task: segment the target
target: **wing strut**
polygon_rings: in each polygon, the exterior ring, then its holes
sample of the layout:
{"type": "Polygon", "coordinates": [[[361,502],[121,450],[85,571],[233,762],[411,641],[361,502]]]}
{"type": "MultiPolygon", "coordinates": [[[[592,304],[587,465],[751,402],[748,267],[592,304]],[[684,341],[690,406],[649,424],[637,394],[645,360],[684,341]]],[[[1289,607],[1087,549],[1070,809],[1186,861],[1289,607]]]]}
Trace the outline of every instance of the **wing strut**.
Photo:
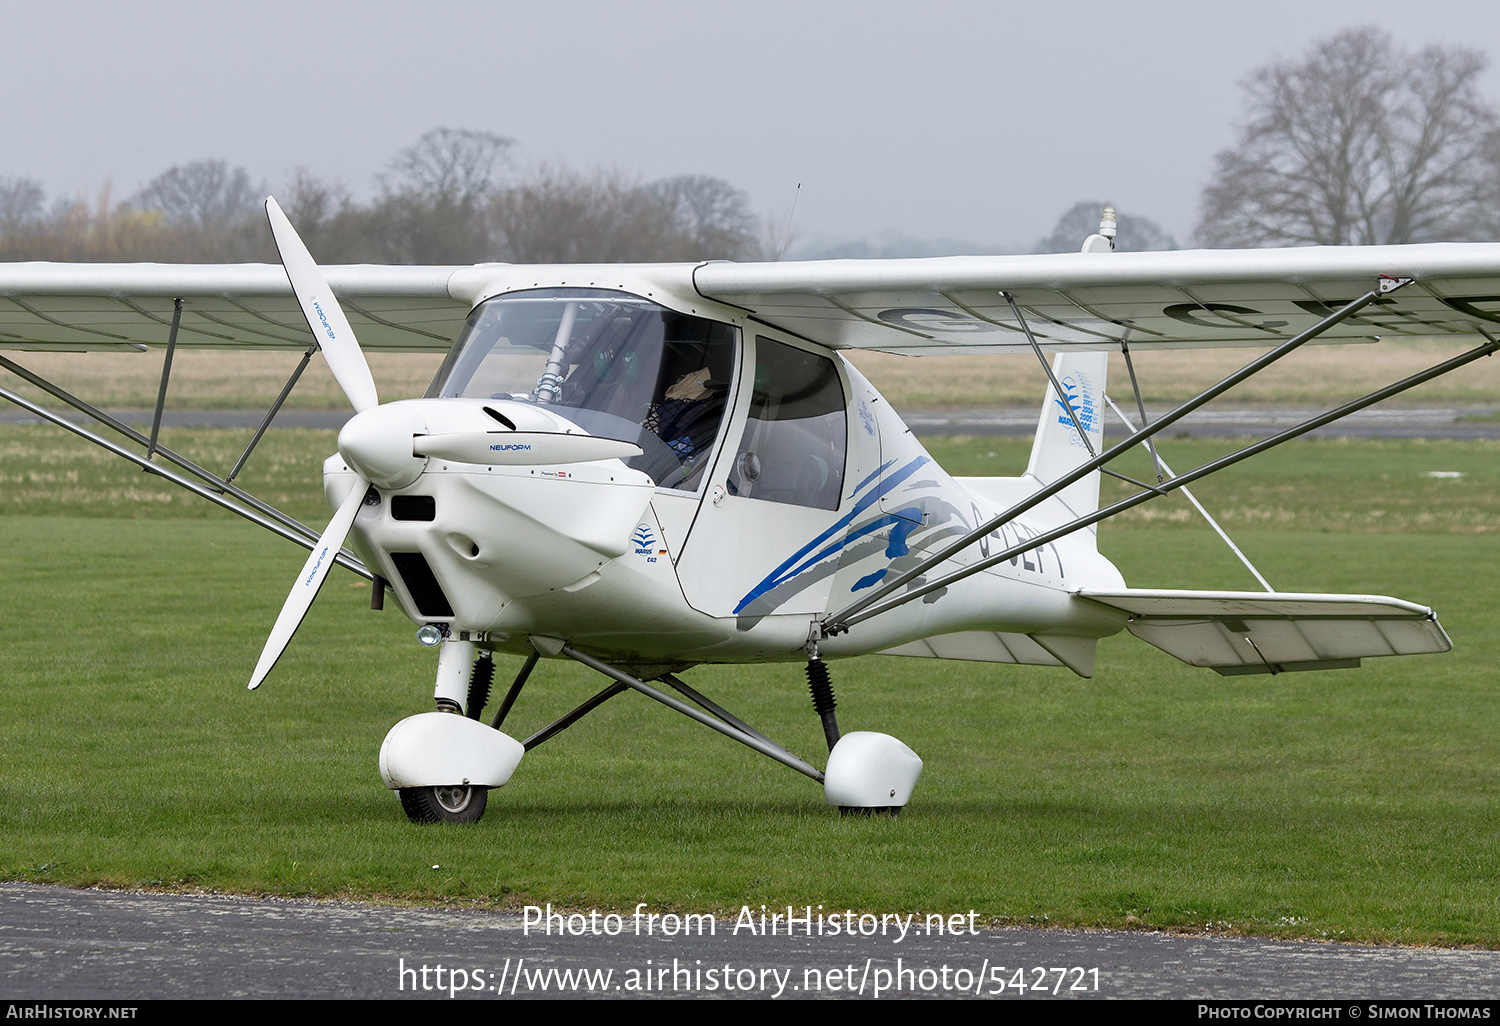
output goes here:
{"type": "MultiPolygon", "coordinates": [[[[926,573],[1012,518],[1184,415],[1197,400],[1184,404],[1148,427],[1144,427],[1096,458],[922,561],[877,592],[825,617],[819,624],[825,637],[845,632],[855,624],[953,584],[987,568],[1109,518],[1157,496],[1165,494],[1302,435],[1500,350],[1500,342],[1484,331],[1487,343],[1200,467],[1188,473],[1174,476],[1155,488],[1144,484],[1142,492],[1044,533],[932,581],[925,582],[895,598],[886,597],[898,587],[926,573]]],[[[1308,340],[1302,335],[1224,380],[1239,379],[1253,366],[1264,366],[1286,346],[1308,340]]],[[[1339,311],[1333,316],[1343,319],[1377,297],[1372,291],[1339,311]]],[[[1198,398],[1221,392],[1226,383],[1222,382],[1198,398]]],[[[1404,278],[1390,287],[1395,288],[1410,281],[1404,278]]]]}
{"type": "MultiPolygon", "coordinates": [[[[1343,321],[1386,294],[1413,280],[1382,277],[1376,288],[1353,300],[1312,327],[1288,340],[1161,417],[1155,423],[1147,425],[1009,509],[965,534],[911,568],[882,584],[869,594],[830,614],[821,621],[824,637],[831,636],[874,614],[861,612],[873,608],[883,611],[934,589],[926,585],[920,592],[910,591],[893,603],[883,602],[887,597],[999,527],[1068,487],[1104,465],[1343,321]]],[[[1031,538],[1031,543],[1004,554],[1006,560],[1043,542],[1031,538]]],[[[1071,528],[1049,535],[1045,541],[1071,532],[1071,528]]],[[[988,559],[983,565],[994,565],[999,559],[988,559]]],[[[1088,523],[1096,522],[1105,517],[1096,515],[1088,523]]]]}
{"type": "Polygon", "coordinates": [[[174,300],[174,311],[170,328],[168,341],[163,363],[158,395],[146,457],[148,461],[152,459],[156,450],[172,365],[180,325],[183,306],[183,299],[179,297],[174,300]]]}
{"type": "MultiPolygon", "coordinates": [[[[1116,515],[1159,495],[1163,495],[1329,423],[1500,350],[1500,341],[1492,340],[1456,357],[1202,466],[1188,473],[1172,477],[1159,486],[1141,492],[1016,545],[884,601],[864,604],[857,614],[842,610],[822,620],[824,637],[843,632],[853,625],[937,590],[948,587],[980,571],[1116,515]]],[[[957,542],[940,553],[924,560],[906,576],[912,576],[932,569],[952,554],[957,542]]],[[[1008,513],[984,526],[988,529],[1009,518],[1008,513]]],[[[979,537],[966,535],[967,544],[979,537]]]]}
{"type": "MultiPolygon", "coordinates": [[[[143,470],[161,477],[288,540],[311,550],[317,539],[310,539],[247,506],[229,500],[221,494],[130,451],[5,388],[0,387],[0,398],[6,399],[48,421],[140,466],[143,470]]],[[[356,557],[345,551],[341,551],[333,558],[335,562],[369,579],[374,576],[356,557]]],[[[157,452],[167,456],[170,451],[160,447],[157,452]]],[[[128,433],[141,437],[126,427],[128,433]]],[[[236,493],[240,490],[231,488],[236,493]]]]}
{"type": "Polygon", "coordinates": [[[1042,352],[1022,312],[1009,292],[1001,292],[1019,323],[1032,349],[1040,363],[1060,403],[1066,410],[1082,442],[1091,457],[1097,456],[1087,434],[1082,427],[1072,404],[1042,352]]]}
{"type": "Polygon", "coordinates": [[[275,401],[269,409],[258,429],[226,478],[225,482],[232,482],[241,470],[256,446],[272,422],[319,347],[315,345],[308,348],[300,362],[294,370],[275,401]]]}
{"type": "MultiPolygon", "coordinates": [[[[1134,395],[1143,427],[1149,423],[1127,342],[1121,340],[1121,350],[1130,378],[1134,395]]],[[[1161,462],[1157,454],[1155,443],[1147,440],[1144,444],[1152,456],[1158,484],[1164,482],[1164,477],[1161,462]]],[[[1131,432],[1137,430],[1129,422],[1127,417],[1126,422],[1131,432]]],[[[1124,416],[1116,410],[1117,414],[1124,416]]]]}
{"type": "MultiPolygon", "coordinates": [[[[309,548],[319,537],[317,532],[277,509],[165,446],[157,444],[154,453],[203,481],[218,495],[228,495],[300,536],[297,543],[309,548]]],[[[0,356],[0,366],[101,424],[143,446],[150,446],[148,437],[112,416],[4,356],[0,356]]],[[[97,436],[42,408],[16,398],[14,394],[0,390],[0,394],[36,414],[118,454],[125,454],[119,448],[103,441],[97,436]]],[[[363,565],[345,549],[343,563],[351,568],[363,565]]],[[[182,485],[183,479],[172,473],[160,473],[164,479],[182,485]]],[[[280,528],[272,527],[256,517],[249,518],[290,539],[280,528]]],[[[197,494],[204,494],[195,487],[188,487],[197,494]]],[[[125,458],[138,462],[132,453],[125,458]]],[[[152,467],[160,466],[152,460],[152,467]]]]}

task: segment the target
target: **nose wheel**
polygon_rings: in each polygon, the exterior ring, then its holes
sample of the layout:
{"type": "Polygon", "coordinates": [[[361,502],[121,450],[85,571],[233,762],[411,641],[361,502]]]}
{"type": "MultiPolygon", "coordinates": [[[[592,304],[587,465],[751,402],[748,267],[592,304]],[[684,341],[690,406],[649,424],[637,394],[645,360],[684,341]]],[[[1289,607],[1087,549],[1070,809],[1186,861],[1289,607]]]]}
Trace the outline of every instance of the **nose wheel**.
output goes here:
{"type": "Polygon", "coordinates": [[[488,787],[454,785],[450,786],[413,787],[398,789],[403,809],[412,823],[427,823],[471,824],[479,821],[486,808],[488,787]]]}

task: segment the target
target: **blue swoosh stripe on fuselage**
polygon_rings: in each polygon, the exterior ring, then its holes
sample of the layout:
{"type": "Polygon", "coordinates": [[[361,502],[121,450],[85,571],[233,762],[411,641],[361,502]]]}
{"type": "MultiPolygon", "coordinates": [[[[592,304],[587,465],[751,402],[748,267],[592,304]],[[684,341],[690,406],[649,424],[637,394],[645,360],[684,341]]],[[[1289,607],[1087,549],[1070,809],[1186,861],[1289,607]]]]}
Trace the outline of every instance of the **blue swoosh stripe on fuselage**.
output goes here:
{"type": "MultiPolygon", "coordinates": [[[[807,554],[850,525],[857,516],[864,512],[883,495],[904,481],[924,464],[930,461],[930,457],[924,455],[916,458],[858,500],[851,511],[788,558],[741,599],[733,611],[736,615],[757,598],[788,580],[793,578],[829,556],[842,550],[851,539],[847,534],[804,560],[807,554]]],[[[873,479],[873,474],[861,486],[873,479]]]]}

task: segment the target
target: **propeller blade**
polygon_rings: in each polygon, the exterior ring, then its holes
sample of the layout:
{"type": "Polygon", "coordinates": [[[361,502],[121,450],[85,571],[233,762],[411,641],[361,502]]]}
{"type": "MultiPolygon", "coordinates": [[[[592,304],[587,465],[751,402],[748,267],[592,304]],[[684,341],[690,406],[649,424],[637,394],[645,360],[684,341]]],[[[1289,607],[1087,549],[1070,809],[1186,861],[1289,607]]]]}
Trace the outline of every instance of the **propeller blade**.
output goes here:
{"type": "Polygon", "coordinates": [[[283,265],[308,324],[322,351],[332,373],[357,413],[379,404],[375,383],[354,332],[321,271],[286,216],[273,198],[266,199],[266,212],[283,265]]]}
{"type": "Polygon", "coordinates": [[[323,583],[352,525],[353,520],[370,486],[370,481],[357,475],[354,488],[340,506],[306,561],[272,629],[248,686],[252,690],[257,688],[272,669],[301,623],[323,583]]]}
{"type": "Polygon", "coordinates": [[[457,432],[416,436],[413,440],[413,454],[465,463],[503,466],[567,464],[617,458],[626,459],[643,454],[641,447],[632,443],[596,436],[558,432],[457,432]]]}

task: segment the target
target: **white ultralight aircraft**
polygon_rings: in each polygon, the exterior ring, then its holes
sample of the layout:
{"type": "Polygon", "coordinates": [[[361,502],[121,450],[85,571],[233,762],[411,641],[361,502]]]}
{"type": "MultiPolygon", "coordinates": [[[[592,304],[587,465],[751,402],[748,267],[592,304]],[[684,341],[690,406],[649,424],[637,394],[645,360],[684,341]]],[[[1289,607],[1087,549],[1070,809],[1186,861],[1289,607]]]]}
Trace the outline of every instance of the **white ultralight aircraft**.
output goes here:
{"type": "Polygon", "coordinates": [[[355,408],[323,470],[332,520],[320,536],[232,483],[262,434],[223,477],[158,444],[162,398],[148,437],[2,355],[0,365],[142,446],[143,452],[107,439],[4,387],[1,396],[311,550],[249,682],[257,688],[279,658],[335,562],[373,580],[373,608],[389,593],[437,651],[436,708],[392,727],[380,751],[380,774],[415,822],[475,822],[527,752],[621,691],[636,690],[822,783],[829,802],[846,810],[897,810],[908,802],[923,764],[909,748],[886,733],[840,733],[826,658],[875,653],[1062,667],[1091,676],[1098,640],[1124,629],[1186,662],[1228,675],[1352,667],[1365,657],[1443,652],[1452,644],[1430,608],[1382,596],[1129,589],[1095,544],[1099,521],[1496,351],[1500,316],[1500,244],[1113,253],[1113,211],[1076,254],[863,261],[556,266],[318,267],[274,201],[266,206],[284,266],[0,264],[0,348],[18,350],[164,350],[162,399],[176,347],[307,350],[261,427],[264,431],[317,349],[355,408]],[[952,478],[935,463],[890,406],[840,353],[854,348],[912,355],[1034,353],[1050,376],[1028,469],[1020,478],[952,478]],[[1175,475],[1150,446],[1153,435],[1305,343],[1439,335],[1475,336],[1465,353],[1194,470],[1175,475]],[[822,772],[700,694],[677,675],[698,664],[802,660],[831,752],[822,772]],[[1135,349],[1254,346],[1268,351],[1195,398],[1147,424],[1129,357],[1135,349]],[[613,680],[578,709],[520,742],[499,730],[540,657],[576,659],[613,680]],[[360,346],[371,351],[442,351],[447,357],[424,398],[381,404],[360,346]],[[1107,463],[1139,445],[1149,449],[1156,475],[1130,497],[1100,509],[1098,488],[1107,463]],[[497,651],[528,657],[492,720],[483,722],[497,651]],[[1104,393],[1108,355],[1125,354],[1139,425],[1104,393]],[[1106,405],[1129,426],[1123,441],[1104,446],[1106,405]]]}

